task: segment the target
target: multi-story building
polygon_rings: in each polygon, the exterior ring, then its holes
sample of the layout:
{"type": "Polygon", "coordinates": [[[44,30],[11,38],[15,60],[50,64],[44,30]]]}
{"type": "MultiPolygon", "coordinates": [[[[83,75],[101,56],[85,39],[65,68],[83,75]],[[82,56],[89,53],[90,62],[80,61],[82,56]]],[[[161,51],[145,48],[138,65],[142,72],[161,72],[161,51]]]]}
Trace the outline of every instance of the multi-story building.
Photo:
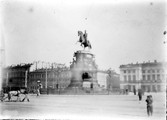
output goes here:
{"type": "Polygon", "coordinates": [[[156,60],[153,62],[148,62],[132,64],[122,65],[120,67],[120,85],[121,89],[127,89],[130,91],[139,90],[137,89],[142,89],[143,91],[150,92],[164,91],[165,89],[165,85],[167,76],[166,73],[167,63],[165,62],[157,62],[156,60]]]}
{"type": "Polygon", "coordinates": [[[108,74],[107,71],[98,70],[97,73],[97,81],[99,86],[105,89],[107,89],[107,78],[108,74]]]}
{"type": "Polygon", "coordinates": [[[120,88],[119,77],[119,73],[118,75],[115,71],[111,70],[106,71],[98,70],[97,73],[97,79],[99,86],[105,88],[103,89],[108,89],[112,90],[119,89],[120,88]]]}
{"type": "Polygon", "coordinates": [[[107,88],[111,90],[112,91],[119,91],[120,89],[120,75],[113,70],[108,70],[107,83],[107,88]]]}
{"type": "Polygon", "coordinates": [[[2,72],[3,72],[2,75],[2,77],[3,81],[2,86],[4,90],[7,88],[11,89],[11,90],[15,89],[19,89],[22,88],[27,87],[28,81],[28,76],[30,68],[32,64],[18,64],[20,65],[11,66],[4,68],[2,72]]]}
{"type": "Polygon", "coordinates": [[[38,86],[38,82],[40,82],[42,86],[43,91],[44,90],[49,89],[53,88],[51,89],[56,89],[60,88],[63,89],[67,88],[70,83],[71,79],[71,73],[69,68],[65,67],[63,68],[51,68],[45,69],[43,68],[35,70],[30,72],[29,77],[29,83],[28,85],[30,90],[32,91],[36,90],[38,86]]]}

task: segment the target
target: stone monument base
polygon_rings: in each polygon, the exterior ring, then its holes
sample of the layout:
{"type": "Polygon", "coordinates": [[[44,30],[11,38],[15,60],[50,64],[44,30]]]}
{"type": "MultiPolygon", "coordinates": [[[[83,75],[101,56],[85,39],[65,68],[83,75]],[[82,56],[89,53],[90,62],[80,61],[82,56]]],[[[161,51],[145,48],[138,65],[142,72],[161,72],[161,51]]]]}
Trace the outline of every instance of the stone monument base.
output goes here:
{"type": "Polygon", "coordinates": [[[97,66],[95,62],[95,58],[94,54],[93,54],[89,51],[83,50],[79,50],[75,52],[74,55],[73,61],[71,65],[70,64],[71,78],[71,82],[69,86],[70,88],[73,87],[82,88],[84,80],[85,81],[89,81],[93,84],[93,88],[97,88],[98,87],[97,80],[97,66]]]}
{"type": "Polygon", "coordinates": [[[70,95],[89,95],[98,94],[96,95],[103,94],[107,94],[103,92],[102,89],[98,88],[95,88],[91,89],[92,88],[79,87],[75,86],[77,87],[72,86],[74,87],[69,87],[64,90],[63,94],[70,95]]]}

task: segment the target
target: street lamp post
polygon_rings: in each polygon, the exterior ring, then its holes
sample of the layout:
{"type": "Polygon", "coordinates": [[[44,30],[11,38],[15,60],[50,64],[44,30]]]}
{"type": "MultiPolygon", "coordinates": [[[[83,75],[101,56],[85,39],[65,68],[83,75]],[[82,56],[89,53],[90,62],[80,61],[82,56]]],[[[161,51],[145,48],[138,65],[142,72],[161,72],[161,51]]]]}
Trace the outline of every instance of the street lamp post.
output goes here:
{"type": "Polygon", "coordinates": [[[45,87],[47,90],[47,69],[46,67],[45,74],[46,74],[45,77],[45,87]]]}
{"type": "Polygon", "coordinates": [[[9,80],[9,73],[7,72],[6,76],[7,74],[6,78],[7,76],[6,81],[6,86],[8,86],[9,80]]]}
{"type": "Polygon", "coordinates": [[[58,77],[59,75],[58,80],[58,86],[59,96],[60,94],[61,87],[60,84],[60,78],[61,80],[60,70],[58,70],[58,77]]]}
{"type": "Polygon", "coordinates": [[[56,76],[55,75],[56,79],[56,92],[58,89],[58,76],[59,78],[58,74],[58,70],[56,69],[54,72],[56,76]]]}
{"type": "Polygon", "coordinates": [[[46,67],[45,72],[46,73],[45,78],[45,88],[47,92],[48,81],[48,77],[47,75],[48,73],[47,64],[50,65],[50,63],[46,63],[46,67]]]}
{"type": "Polygon", "coordinates": [[[26,69],[25,76],[25,86],[27,89],[27,79],[28,71],[26,69]]]}
{"type": "Polygon", "coordinates": [[[58,67],[57,71],[56,75],[57,73],[57,79],[56,84],[57,82],[56,87],[58,91],[59,96],[60,94],[60,69],[58,67]]]}

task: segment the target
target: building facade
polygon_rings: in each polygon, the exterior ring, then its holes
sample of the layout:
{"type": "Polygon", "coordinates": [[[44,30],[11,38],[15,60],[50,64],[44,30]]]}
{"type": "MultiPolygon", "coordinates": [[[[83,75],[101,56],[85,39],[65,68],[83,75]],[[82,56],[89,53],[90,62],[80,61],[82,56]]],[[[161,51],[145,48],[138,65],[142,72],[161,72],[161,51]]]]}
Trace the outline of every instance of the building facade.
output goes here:
{"type": "Polygon", "coordinates": [[[120,75],[113,70],[108,70],[107,83],[107,88],[111,91],[119,91],[120,89],[120,75]]]}
{"type": "Polygon", "coordinates": [[[27,87],[28,83],[28,75],[30,71],[29,71],[32,64],[18,64],[20,65],[11,66],[4,68],[2,72],[2,80],[3,78],[2,88],[5,89],[7,88],[11,90],[19,89],[27,87]]]}
{"type": "Polygon", "coordinates": [[[97,73],[97,79],[99,86],[105,89],[107,89],[112,91],[120,89],[120,85],[119,74],[118,75],[115,71],[111,70],[106,71],[98,70],[97,73]]]}
{"type": "Polygon", "coordinates": [[[102,88],[107,89],[107,78],[108,74],[107,71],[98,70],[97,73],[97,79],[98,85],[102,88]]]}
{"type": "Polygon", "coordinates": [[[41,83],[42,87],[41,89],[44,91],[46,91],[48,89],[53,89],[51,90],[58,89],[63,89],[67,88],[71,81],[71,73],[69,68],[65,67],[63,68],[53,68],[43,69],[45,68],[35,70],[30,72],[29,77],[29,84],[28,84],[30,91],[35,91],[37,89],[38,85],[37,85],[39,81],[41,83]]]}
{"type": "Polygon", "coordinates": [[[166,72],[167,63],[165,62],[157,62],[156,60],[153,62],[139,63],[133,64],[121,65],[120,68],[120,88],[123,89],[128,89],[128,91],[132,91],[131,92],[135,90],[141,89],[146,92],[157,92],[164,91],[166,86],[166,79],[167,77],[166,72]]]}

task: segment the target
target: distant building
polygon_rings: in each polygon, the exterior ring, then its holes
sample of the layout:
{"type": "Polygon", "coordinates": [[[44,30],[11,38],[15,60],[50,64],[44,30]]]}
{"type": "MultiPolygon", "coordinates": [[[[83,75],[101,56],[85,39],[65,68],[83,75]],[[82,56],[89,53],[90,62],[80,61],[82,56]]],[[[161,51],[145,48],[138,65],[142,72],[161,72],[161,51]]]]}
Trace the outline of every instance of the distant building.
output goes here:
{"type": "Polygon", "coordinates": [[[63,89],[67,88],[71,81],[71,73],[69,68],[65,67],[63,68],[51,68],[45,69],[43,68],[35,70],[30,72],[29,77],[29,85],[28,85],[30,90],[33,91],[37,89],[37,82],[39,81],[42,85],[42,89],[59,89],[59,88],[63,89]]]}
{"type": "Polygon", "coordinates": [[[119,91],[120,89],[120,75],[113,70],[108,70],[107,83],[107,88],[111,90],[112,91],[119,91]]]}
{"type": "Polygon", "coordinates": [[[156,92],[163,91],[165,90],[165,86],[167,75],[166,76],[167,68],[167,63],[165,62],[157,62],[156,60],[153,62],[148,62],[132,64],[122,65],[120,67],[120,85],[121,89],[128,89],[129,91],[133,91],[134,89],[139,90],[137,89],[142,89],[143,91],[150,92],[156,92]]]}
{"type": "Polygon", "coordinates": [[[115,90],[116,89],[120,89],[119,74],[118,74],[114,71],[113,70],[107,71],[98,70],[97,73],[97,79],[99,86],[105,89],[115,90]]]}
{"type": "Polygon", "coordinates": [[[28,78],[29,70],[32,64],[18,64],[20,65],[11,66],[4,68],[2,72],[3,72],[2,75],[3,82],[2,85],[3,89],[9,88],[11,90],[23,88],[27,87],[28,82],[28,78]]]}
{"type": "Polygon", "coordinates": [[[107,78],[108,74],[107,71],[98,70],[97,73],[97,81],[99,86],[105,89],[107,89],[107,78]]]}

